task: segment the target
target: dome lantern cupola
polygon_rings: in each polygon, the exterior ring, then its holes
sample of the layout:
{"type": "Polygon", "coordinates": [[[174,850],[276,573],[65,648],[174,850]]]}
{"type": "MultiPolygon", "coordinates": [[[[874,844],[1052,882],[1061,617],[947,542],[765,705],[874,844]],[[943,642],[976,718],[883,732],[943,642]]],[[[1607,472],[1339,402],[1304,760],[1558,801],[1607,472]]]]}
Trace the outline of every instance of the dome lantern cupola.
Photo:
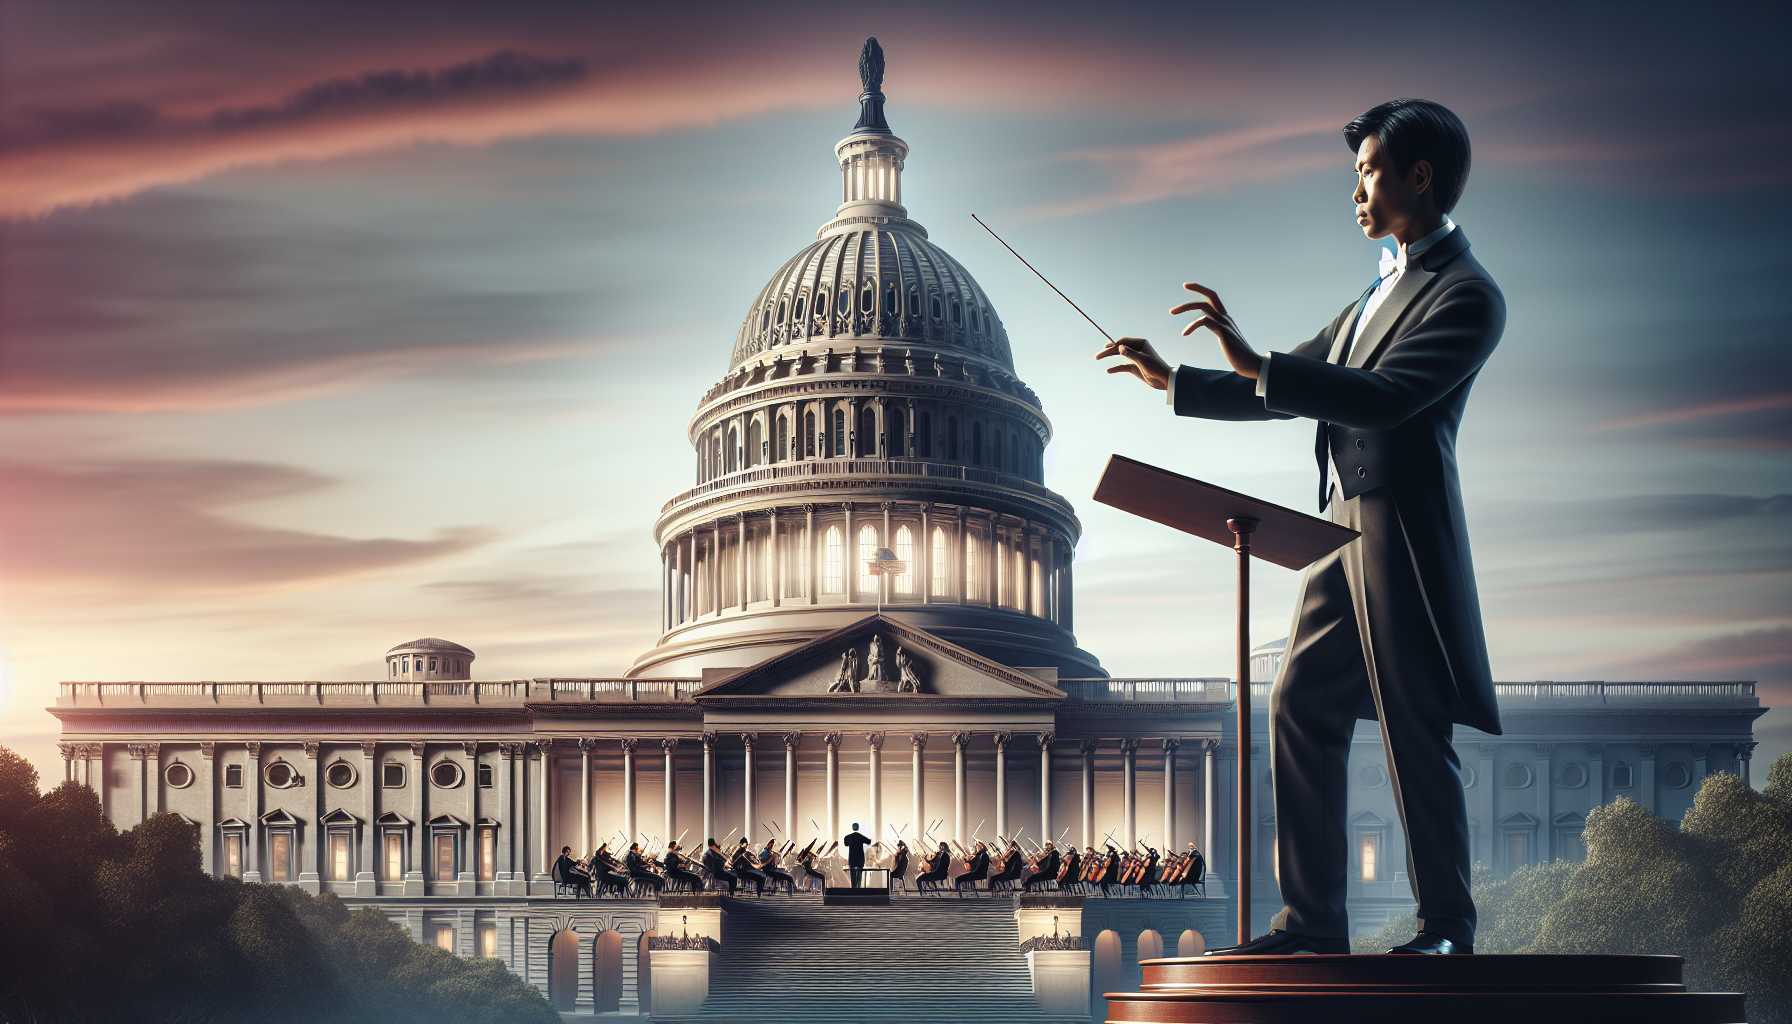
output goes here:
{"type": "MultiPolygon", "coordinates": [[[[909,146],[892,132],[884,116],[881,86],[884,66],[882,50],[874,37],[867,39],[858,64],[864,91],[860,94],[861,114],[850,135],[836,144],[835,153],[842,175],[842,200],[833,219],[818,230],[817,239],[835,232],[861,230],[867,223],[882,224],[907,221],[907,211],[902,204],[901,175],[909,146]]],[[[911,227],[925,238],[925,231],[915,224],[911,227]]]]}

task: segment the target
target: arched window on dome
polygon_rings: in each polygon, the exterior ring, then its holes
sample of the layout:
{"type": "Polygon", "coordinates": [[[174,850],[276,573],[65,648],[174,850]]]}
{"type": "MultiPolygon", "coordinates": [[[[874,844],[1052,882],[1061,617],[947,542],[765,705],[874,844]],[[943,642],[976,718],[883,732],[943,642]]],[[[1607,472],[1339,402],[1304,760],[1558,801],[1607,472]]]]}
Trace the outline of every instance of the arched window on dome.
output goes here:
{"type": "Polygon", "coordinates": [[[816,453],[816,419],[813,411],[809,411],[804,414],[804,428],[802,449],[804,457],[813,458],[816,453]]]}
{"type": "Polygon", "coordinates": [[[970,460],[973,465],[981,465],[983,460],[983,427],[980,421],[973,424],[972,432],[970,460]]]}
{"type": "Polygon", "coordinates": [[[897,528],[894,549],[895,556],[905,564],[904,572],[896,577],[894,587],[895,592],[902,595],[911,595],[914,591],[914,578],[919,569],[914,557],[914,549],[913,536],[909,526],[903,525],[897,528]]]}
{"type": "Polygon", "coordinates": [[[763,308],[760,328],[763,332],[769,325],[771,316],[772,308],[769,304],[763,308]]]}
{"type": "Polygon", "coordinates": [[[862,458],[872,457],[877,454],[876,450],[878,437],[876,411],[868,404],[861,409],[856,437],[857,441],[855,456],[862,458]]]}
{"type": "Polygon", "coordinates": [[[898,407],[891,407],[886,414],[886,432],[885,455],[890,458],[901,458],[907,454],[905,436],[908,426],[908,415],[905,409],[898,407]]]}
{"type": "Polygon", "coordinates": [[[960,301],[955,297],[953,300],[951,309],[952,313],[952,322],[954,326],[958,326],[962,325],[962,309],[960,301]]]}
{"type": "Polygon", "coordinates": [[[804,333],[803,328],[806,313],[807,297],[806,293],[797,297],[794,304],[793,321],[794,333],[800,334],[804,333]]]}
{"type": "Polygon", "coordinates": [[[777,308],[776,323],[781,327],[786,321],[787,306],[785,300],[781,299],[777,308]]]}
{"type": "Polygon", "coordinates": [[[964,538],[965,564],[964,568],[965,580],[965,592],[968,601],[985,601],[981,568],[981,555],[979,537],[974,533],[967,529],[964,538]]]}
{"type": "Polygon", "coordinates": [[[972,306],[970,310],[970,327],[972,331],[980,333],[980,325],[979,312],[977,306],[972,306]]]}
{"type": "Polygon", "coordinates": [[[824,535],[822,588],[823,592],[833,594],[842,593],[844,586],[843,572],[844,557],[842,531],[839,526],[829,526],[824,535]]]}
{"type": "Polygon", "coordinates": [[[747,437],[747,444],[743,461],[743,468],[749,468],[762,462],[763,429],[760,419],[756,417],[749,422],[747,437]]]}
{"type": "Polygon", "coordinates": [[[930,311],[932,319],[937,321],[943,319],[943,308],[941,300],[939,296],[933,295],[930,301],[930,311]]]}
{"type": "Polygon", "coordinates": [[[878,532],[875,526],[867,524],[860,527],[858,535],[856,567],[858,592],[861,597],[868,595],[875,597],[878,587],[878,577],[871,574],[869,564],[876,554],[878,546],[878,532]]]}
{"type": "Polygon", "coordinates": [[[931,596],[944,597],[948,595],[948,553],[947,538],[943,528],[936,526],[933,530],[931,541],[931,596]]]}
{"type": "Polygon", "coordinates": [[[886,285],[884,296],[884,303],[883,312],[885,316],[894,316],[898,311],[897,291],[895,283],[891,282],[886,285]]]}
{"type": "Polygon", "coordinates": [[[852,304],[852,298],[851,285],[842,282],[839,292],[838,302],[836,308],[841,329],[845,330],[849,327],[852,304]]]}
{"type": "Polygon", "coordinates": [[[790,422],[787,415],[779,414],[776,423],[776,434],[771,454],[770,461],[774,463],[783,462],[790,449],[790,422]]]}
{"type": "Polygon", "coordinates": [[[860,313],[869,314],[874,307],[876,294],[874,285],[870,280],[866,280],[861,288],[859,306],[860,313]]]}
{"type": "Polygon", "coordinates": [[[710,467],[712,476],[718,475],[724,471],[723,452],[723,443],[721,433],[719,429],[711,434],[711,450],[710,467]]]}
{"type": "Polygon", "coordinates": [[[830,312],[831,286],[824,283],[817,293],[814,313],[819,316],[825,316],[830,312]]]}
{"type": "Polygon", "coordinates": [[[923,458],[932,458],[932,444],[931,413],[923,409],[916,414],[916,421],[914,429],[916,440],[917,451],[910,453],[923,458]]]}
{"type": "Polygon", "coordinates": [[[739,429],[731,426],[728,431],[727,443],[725,457],[725,472],[734,472],[738,466],[738,454],[740,446],[739,429]]]}
{"type": "Polygon", "coordinates": [[[844,456],[846,452],[847,431],[845,410],[837,407],[833,414],[833,455],[838,456],[844,456]]]}
{"type": "Polygon", "coordinates": [[[919,287],[912,284],[909,288],[905,312],[909,317],[918,317],[922,314],[919,287]]]}

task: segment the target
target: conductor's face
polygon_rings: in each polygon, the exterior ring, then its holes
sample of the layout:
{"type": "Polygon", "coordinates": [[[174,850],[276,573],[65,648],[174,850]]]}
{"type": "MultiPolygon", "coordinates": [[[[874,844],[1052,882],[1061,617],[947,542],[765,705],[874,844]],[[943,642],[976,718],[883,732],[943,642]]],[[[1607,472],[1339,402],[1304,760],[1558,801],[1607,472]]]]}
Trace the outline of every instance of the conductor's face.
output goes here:
{"type": "Polygon", "coordinates": [[[1420,214],[1431,182],[1432,170],[1429,161],[1419,160],[1403,175],[1396,173],[1376,136],[1368,135],[1361,142],[1356,153],[1355,176],[1356,185],[1352,195],[1358,224],[1369,239],[1378,239],[1393,233],[1405,234],[1403,230],[1420,214]]]}

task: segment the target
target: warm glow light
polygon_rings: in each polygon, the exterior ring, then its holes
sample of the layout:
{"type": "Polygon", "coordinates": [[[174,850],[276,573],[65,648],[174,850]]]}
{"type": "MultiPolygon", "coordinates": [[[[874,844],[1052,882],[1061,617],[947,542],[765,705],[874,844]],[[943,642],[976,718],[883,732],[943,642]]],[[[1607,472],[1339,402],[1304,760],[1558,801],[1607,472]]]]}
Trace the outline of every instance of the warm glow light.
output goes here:
{"type": "Polygon", "coordinates": [[[1371,882],[1377,880],[1378,849],[1379,843],[1378,836],[1371,834],[1363,834],[1360,840],[1360,881],[1371,882]]]}

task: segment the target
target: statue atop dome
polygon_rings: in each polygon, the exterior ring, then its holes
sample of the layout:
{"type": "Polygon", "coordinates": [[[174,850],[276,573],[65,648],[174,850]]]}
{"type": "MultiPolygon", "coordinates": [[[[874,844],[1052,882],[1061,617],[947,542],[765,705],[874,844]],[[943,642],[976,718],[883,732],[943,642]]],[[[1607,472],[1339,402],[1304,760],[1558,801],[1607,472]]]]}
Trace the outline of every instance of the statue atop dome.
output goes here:
{"type": "Polygon", "coordinates": [[[884,52],[875,37],[868,37],[862,49],[859,61],[859,71],[863,88],[860,98],[861,112],[853,132],[869,132],[892,134],[883,114],[884,95],[881,91],[884,71],[884,52]]]}
{"type": "Polygon", "coordinates": [[[869,93],[880,92],[884,70],[884,60],[882,48],[874,36],[867,39],[862,49],[859,62],[859,70],[864,92],[869,93]]]}

